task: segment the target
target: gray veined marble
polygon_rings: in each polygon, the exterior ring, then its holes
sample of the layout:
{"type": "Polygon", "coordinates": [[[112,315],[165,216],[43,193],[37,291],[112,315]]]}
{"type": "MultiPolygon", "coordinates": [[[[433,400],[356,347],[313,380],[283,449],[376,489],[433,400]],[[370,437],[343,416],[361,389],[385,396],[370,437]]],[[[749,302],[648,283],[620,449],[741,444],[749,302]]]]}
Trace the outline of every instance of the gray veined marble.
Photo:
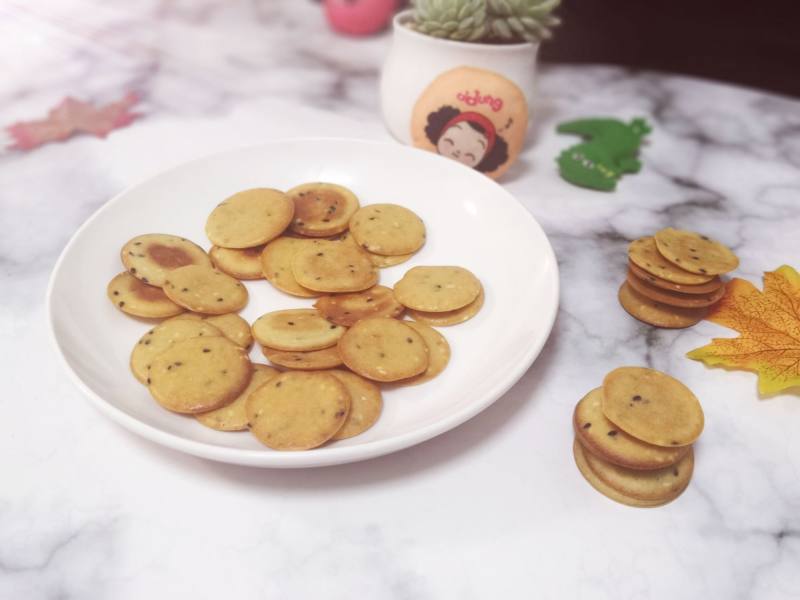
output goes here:
{"type": "Polygon", "coordinates": [[[553,336],[536,364],[503,400],[465,425],[417,448],[369,462],[311,471],[271,472],[214,464],[162,449],[131,436],[93,411],[66,378],[46,341],[43,293],[54,260],[77,225],[123,187],[194,156],[286,135],[335,135],[388,139],[377,114],[377,75],[388,38],[350,40],[328,32],[319,5],[298,0],[58,2],[9,0],[0,7],[0,100],[2,123],[38,118],[66,94],[107,103],[130,89],[142,94],[143,119],[103,141],[84,136],[26,153],[0,153],[0,369],[4,384],[0,404],[0,599],[173,597],[381,599],[588,598],[714,598],[760,600],[800,597],[800,402],[795,394],[759,401],[753,374],[709,369],[683,357],[686,351],[731,332],[707,322],[685,331],[651,330],[628,317],[615,302],[616,289],[624,275],[627,241],[669,224],[709,232],[736,249],[742,261],[738,274],[757,282],[762,272],[786,263],[800,267],[800,101],[714,83],[607,67],[544,67],[529,146],[503,183],[543,224],[560,258],[563,303],[553,336]],[[707,419],[693,483],[679,501],[656,511],[635,510],[612,504],[586,485],[572,463],[570,419],[573,404],[612,368],[624,364],[651,365],[680,377],[702,399],[707,419]],[[555,173],[554,157],[575,139],[553,133],[557,121],[588,115],[644,116],[655,123],[640,175],[625,177],[612,195],[567,186],[555,173]]]}

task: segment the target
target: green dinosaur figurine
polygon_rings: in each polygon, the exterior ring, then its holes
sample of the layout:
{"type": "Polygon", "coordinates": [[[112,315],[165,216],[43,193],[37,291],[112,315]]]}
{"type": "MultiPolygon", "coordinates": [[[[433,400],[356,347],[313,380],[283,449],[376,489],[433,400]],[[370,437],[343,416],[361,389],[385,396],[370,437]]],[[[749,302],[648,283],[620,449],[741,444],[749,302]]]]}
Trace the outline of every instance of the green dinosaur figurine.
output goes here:
{"type": "Polygon", "coordinates": [[[644,136],[651,132],[651,128],[643,118],[635,118],[628,124],[616,119],[599,118],[578,120],[560,124],[557,128],[558,133],[569,133],[581,135],[590,139],[564,150],[557,159],[561,175],[567,181],[579,186],[605,191],[613,191],[619,178],[626,173],[637,173],[641,167],[641,163],[636,157],[644,136]]]}

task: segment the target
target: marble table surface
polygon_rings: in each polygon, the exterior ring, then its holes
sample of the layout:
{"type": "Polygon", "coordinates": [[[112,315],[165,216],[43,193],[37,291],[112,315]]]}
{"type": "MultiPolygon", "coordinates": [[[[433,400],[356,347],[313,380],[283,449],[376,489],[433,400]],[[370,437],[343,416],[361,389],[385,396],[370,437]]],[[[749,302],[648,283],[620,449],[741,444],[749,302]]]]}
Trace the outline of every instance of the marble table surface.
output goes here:
{"type": "Polygon", "coordinates": [[[199,155],[286,136],[336,135],[389,140],[378,114],[377,79],[388,36],[352,41],[328,32],[319,5],[298,0],[248,2],[172,1],[7,0],[0,7],[0,125],[39,117],[66,95],[109,103],[130,89],[140,94],[142,119],[102,140],[85,136],[25,153],[6,150],[0,155],[0,373],[5,383],[0,432],[0,599],[262,598],[479,599],[490,598],[771,599],[800,597],[800,399],[796,394],[758,399],[754,374],[709,369],[684,357],[686,351],[733,332],[706,322],[683,332],[651,329],[628,317],[615,302],[629,240],[668,225],[706,231],[733,247],[742,259],[737,275],[759,283],[762,272],[786,263],[800,267],[800,102],[760,92],[691,79],[606,67],[543,66],[532,137],[520,161],[502,182],[542,223],[559,257],[563,293],[556,327],[540,358],[506,396],[470,422],[425,444],[377,460],[324,469],[270,471],[216,464],[158,447],[128,433],[98,414],[68,380],[47,340],[43,292],[56,257],[79,224],[118,191],[169,166],[199,155]],[[571,460],[571,410],[612,367],[648,364],[686,381],[703,403],[707,422],[692,484],[677,502],[656,510],[629,509],[603,498],[583,481],[571,460]],[[644,116],[656,123],[640,175],[625,178],[614,195],[582,191],[559,180],[552,159],[571,140],[554,134],[554,123],[567,118],[595,115],[644,116]]]}

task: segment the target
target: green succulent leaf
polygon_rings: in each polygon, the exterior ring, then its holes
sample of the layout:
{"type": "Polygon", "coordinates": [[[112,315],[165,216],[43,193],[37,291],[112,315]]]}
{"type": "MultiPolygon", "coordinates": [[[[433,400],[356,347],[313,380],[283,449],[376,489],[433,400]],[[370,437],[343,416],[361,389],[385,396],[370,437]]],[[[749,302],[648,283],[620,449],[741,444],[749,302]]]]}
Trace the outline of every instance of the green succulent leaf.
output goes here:
{"type": "Polygon", "coordinates": [[[494,40],[504,42],[527,41],[536,42],[551,36],[550,28],[557,26],[561,21],[551,13],[560,5],[561,0],[413,0],[413,29],[433,36],[459,40],[471,41],[494,40]]]}

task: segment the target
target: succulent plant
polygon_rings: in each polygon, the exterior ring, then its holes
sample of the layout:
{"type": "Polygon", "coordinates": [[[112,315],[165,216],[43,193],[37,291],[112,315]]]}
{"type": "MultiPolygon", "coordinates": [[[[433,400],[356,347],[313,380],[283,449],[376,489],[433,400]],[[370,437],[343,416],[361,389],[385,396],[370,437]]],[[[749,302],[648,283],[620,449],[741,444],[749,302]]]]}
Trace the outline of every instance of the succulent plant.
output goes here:
{"type": "Polygon", "coordinates": [[[417,31],[431,36],[463,41],[508,43],[529,41],[534,42],[551,37],[550,28],[558,25],[560,20],[551,13],[560,5],[560,0],[413,0],[413,19],[408,25],[417,31]]]}
{"type": "Polygon", "coordinates": [[[551,12],[560,5],[560,0],[487,0],[489,20],[490,37],[507,42],[518,41],[535,42],[552,37],[550,28],[557,26],[561,21],[551,12]]]}
{"type": "Polygon", "coordinates": [[[485,38],[489,31],[487,20],[486,0],[416,0],[414,4],[413,21],[413,28],[420,32],[431,36],[463,41],[478,41],[485,38]]]}

